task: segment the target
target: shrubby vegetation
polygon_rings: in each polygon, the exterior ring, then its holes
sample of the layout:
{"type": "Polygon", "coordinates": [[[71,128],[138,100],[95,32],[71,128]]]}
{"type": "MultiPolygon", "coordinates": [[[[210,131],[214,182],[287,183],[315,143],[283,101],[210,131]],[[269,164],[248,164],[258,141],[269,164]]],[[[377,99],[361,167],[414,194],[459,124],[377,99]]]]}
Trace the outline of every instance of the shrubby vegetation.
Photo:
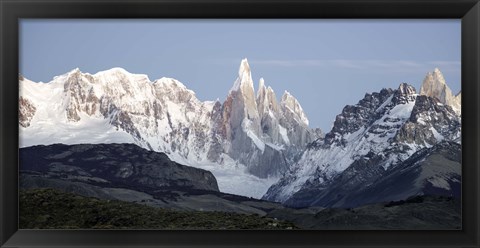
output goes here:
{"type": "Polygon", "coordinates": [[[139,204],[112,200],[101,200],[96,198],[80,196],[51,189],[32,189],[28,190],[21,190],[19,195],[20,199],[20,229],[27,229],[143,229],[263,229],[296,229],[294,225],[290,223],[256,215],[248,215],[224,212],[178,211],[152,207],[139,204]]]}

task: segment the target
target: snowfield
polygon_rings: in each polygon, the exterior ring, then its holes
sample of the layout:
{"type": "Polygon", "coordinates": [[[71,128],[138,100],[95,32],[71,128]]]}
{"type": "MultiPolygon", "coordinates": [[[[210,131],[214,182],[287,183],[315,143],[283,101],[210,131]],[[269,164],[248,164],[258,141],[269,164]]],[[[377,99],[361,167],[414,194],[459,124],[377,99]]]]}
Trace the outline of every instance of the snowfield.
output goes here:
{"type": "Polygon", "coordinates": [[[221,192],[251,197],[259,199],[266,193],[270,186],[277,182],[280,178],[269,177],[271,178],[260,178],[248,173],[245,166],[237,163],[227,156],[223,155],[223,158],[226,162],[222,165],[209,162],[199,162],[188,160],[176,154],[171,154],[168,158],[178,163],[202,169],[210,171],[214,175],[217,180],[218,185],[221,192]]]}

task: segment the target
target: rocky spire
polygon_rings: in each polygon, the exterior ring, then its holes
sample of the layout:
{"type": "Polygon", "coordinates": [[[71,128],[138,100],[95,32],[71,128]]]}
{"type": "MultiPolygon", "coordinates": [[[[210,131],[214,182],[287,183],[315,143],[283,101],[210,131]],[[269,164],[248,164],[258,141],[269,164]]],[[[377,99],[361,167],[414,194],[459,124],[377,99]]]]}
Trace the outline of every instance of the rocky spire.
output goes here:
{"type": "Polygon", "coordinates": [[[290,111],[296,115],[299,119],[304,124],[308,126],[309,122],[304,112],[297,99],[293,96],[287,91],[285,91],[283,95],[281,101],[281,105],[283,109],[284,107],[284,111],[290,111]]]}
{"type": "Polygon", "coordinates": [[[252,120],[259,118],[255,95],[254,90],[250,67],[246,58],[241,61],[238,73],[238,77],[235,82],[231,90],[229,95],[235,95],[235,101],[239,101],[239,104],[243,105],[245,112],[245,118],[252,120]]]}
{"type": "Polygon", "coordinates": [[[414,102],[417,96],[416,89],[412,86],[406,83],[401,83],[398,88],[394,93],[393,102],[397,104],[405,104],[409,102],[414,102]]]}
{"type": "Polygon", "coordinates": [[[260,117],[262,118],[263,115],[268,114],[268,111],[270,111],[278,117],[280,115],[279,112],[279,108],[276,96],[273,90],[270,86],[266,87],[263,78],[260,78],[259,82],[259,86],[257,94],[257,105],[260,117]]]}
{"type": "Polygon", "coordinates": [[[446,83],[445,79],[441,71],[436,67],[433,72],[427,73],[420,90],[420,95],[424,95],[435,98],[443,104],[451,106],[454,110],[458,112],[460,111],[461,101],[460,102],[461,97],[459,92],[459,98],[453,94],[451,90],[446,83]]]}
{"type": "Polygon", "coordinates": [[[253,88],[254,88],[252,79],[250,66],[249,66],[247,58],[246,58],[241,61],[241,62],[238,73],[238,77],[235,82],[232,88],[231,87],[231,91],[237,91],[242,90],[247,92],[251,90],[253,93],[253,88]]]}
{"type": "Polygon", "coordinates": [[[414,87],[405,83],[401,83],[398,89],[400,94],[403,95],[409,95],[416,94],[416,91],[414,87]]]}
{"type": "Polygon", "coordinates": [[[255,135],[260,135],[260,118],[259,116],[250,68],[247,59],[243,59],[241,62],[238,73],[238,77],[230,91],[224,104],[223,113],[223,118],[227,125],[225,126],[227,139],[233,139],[235,134],[244,129],[242,126],[245,122],[249,124],[249,128],[255,135]]]}

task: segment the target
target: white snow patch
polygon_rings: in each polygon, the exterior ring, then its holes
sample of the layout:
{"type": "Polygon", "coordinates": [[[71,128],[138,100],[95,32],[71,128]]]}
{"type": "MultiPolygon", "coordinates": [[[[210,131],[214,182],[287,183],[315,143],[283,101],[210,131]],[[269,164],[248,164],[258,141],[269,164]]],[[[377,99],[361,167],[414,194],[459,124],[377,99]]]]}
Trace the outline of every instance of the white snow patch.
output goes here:
{"type": "Polygon", "coordinates": [[[265,143],[261,140],[258,137],[251,129],[251,120],[247,119],[244,119],[242,122],[242,127],[243,131],[247,134],[247,136],[251,138],[254,143],[262,152],[263,153],[265,149],[265,143]]]}
{"type": "Polygon", "coordinates": [[[444,140],[444,136],[439,133],[438,132],[434,127],[431,127],[430,129],[432,132],[436,140],[439,142],[443,140],[444,140]]]}
{"type": "Polygon", "coordinates": [[[433,177],[428,179],[427,181],[431,183],[434,187],[441,188],[447,190],[451,190],[451,188],[449,182],[442,177],[440,177],[436,176],[438,177],[433,177]]]}
{"type": "Polygon", "coordinates": [[[426,123],[424,119],[422,118],[418,118],[417,121],[419,124],[426,125],[426,123]]]}
{"type": "Polygon", "coordinates": [[[170,159],[171,159],[178,163],[210,171],[215,177],[221,192],[245,196],[260,199],[274,183],[280,179],[275,177],[267,178],[260,178],[250,174],[246,170],[246,166],[242,164],[237,163],[227,155],[222,154],[224,164],[219,164],[206,161],[202,162],[192,161],[176,155],[169,155],[170,159]]]}
{"type": "Polygon", "coordinates": [[[283,148],[285,147],[281,146],[271,143],[268,142],[264,144],[274,149],[280,151],[285,149],[283,148]]]}
{"type": "Polygon", "coordinates": [[[401,104],[397,105],[389,111],[389,114],[384,116],[383,118],[387,117],[405,119],[409,118],[410,116],[416,101],[412,101],[405,104],[401,104]]]}
{"type": "Polygon", "coordinates": [[[276,119],[276,118],[271,110],[269,108],[268,113],[268,114],[272,119],[276,119]]]}
{"type": "Polygon", "coordinates": [[[92,144],[109,143],[136,143],[132,136],[126,132],[120,129],[118,130],[114,127],[110,125],[108,119],[99,119],[80,113],[81,120],[76,123],[68,123],[62,122],[57,119],[49,119],[49,121],[43,121],[42,125],[33,125],[27,128],[19,127],[19,147],[25,147],[37,145],[48,145],[58,143],[69,144],[67,145],[88,143],[92,144]]]}
{"type": "Polygon", "coordinates": [[[376,112],[379,112],[389,104],[393,98],[394,94],[393,94],[389,97],[388,97],[386,101],[379,106],[376,110],[376,112]]]}
{"type": "Polygon", "coordinates": [[[282,138],[287,145],[290,145],[290,140],[289,140],[286,128],[282,127],[284,126],[279,125],[279,132],[282,138]]]}

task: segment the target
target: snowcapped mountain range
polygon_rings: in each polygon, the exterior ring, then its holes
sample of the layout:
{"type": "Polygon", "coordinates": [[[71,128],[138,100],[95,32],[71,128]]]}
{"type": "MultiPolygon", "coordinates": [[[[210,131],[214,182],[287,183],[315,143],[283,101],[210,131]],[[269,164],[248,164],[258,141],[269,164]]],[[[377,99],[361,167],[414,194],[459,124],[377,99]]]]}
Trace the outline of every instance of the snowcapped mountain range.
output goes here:
{"type": "MultiPolygon", "coordinates": [[[[461,143],[461,108],[460,93],[455,97],[447,85],[441,72],[436,68],[432,73],[428,73],[418,94],[413,86],[403,83],[396,89],[383,89],[379,92],[368,94],[355,105],[347,105],[336,118],[333,128],[324,138],[311,143],[299,159],[279,181],[271,187],[263,198],[269,200],[282,202],[288,205],[298,207],[314,206],[333,207],[350,207],[375,202],[401,200],[409,194],[404,193],[422,194],[433,188],[440,190],[459,190],[460,167],[461,163],[457,155],[454,159],[446,155],[435,161],[449,161],[455,165],[439,174],[437,170],[417,165],[432,156],[433,151],[453,149],[450,153],[457,154],[462,150],[454,145],[461,143]],[[396,171],[403,166],[416,169],[414,174],[410,175],[409,184],[401,184],[406,178],[396,180],[393,175],[400,175],[396,171]],[[380,192],[380,185],[392,194],[385,193],[383,198],[368,196],[367,192],[380,192]],[[402,193],[391,193],[401,185],[405,187],[402,193]],[[381,178],[391,178],[387,183],[380,184],[381,178]]],[[[448,154],[448,151],[440,154],[448,154]]]]}
{"type": "Polygon", "coordinates": [[[21,147],[59,143],[70,144],[133,143],[147,149],[166,153],[173,161],[211,171],[217,179],[220,191],[280,202],[293,207],[321,206],[326,207],[353,207],[374,202],[402,200],[411,195],[438,192],[448,195],[457,195],[461,178],[461,159],[458,155],[461,151],[461,93],[454,95],[446,83],[440,70],[436,69],[426,75],[419,93],[410,85],[403,83],[396,89],[385,89],[367,95],[355,105],[347,105],[336,118],[332,130],[325,135],[318,129],[310,129],[308,120],[298,100],[286,91],[279,100],[272,88],[265,85],[263,78],[259,80],[256,93],[247,58],[241,61],[237,77],[224,102],[198,100],[193,92],[176,79],[163,78],[152,81],[145,75],[130,73],[119,67],[93,74],[83,73],[77,68],[46,83],[37,83],[20,76],[19,118],[21,147]],[[449,166],[438,167],[440,162],[449,166]]]}
{"type": "Polygon", "coordinates": [[[290,93],[286,91],[279,102],[272,88],[265,86],[264,80],[260,79],[258,91],[255,95],[250,68],[247,59],[241,61],[237,78],[223,103],[219,101],[199,101],[193,92],[180,82],[171,78],[163,78],[152,81],[145,75],[132,74],[121,68],[116,68],[92,74],[81,72],[78,68],[58,77],[47,83],[37,83],[20,76],[19,118],[21,147],[59,143],[69,144],[92,143],[134,143],[144,148],[167,153],[172,160],[184,164],[211,170],[217,178],[221,191],[259,197],[265,193],[268,187],[282,175],[293,161],[295,155],[304,150],[308,144],[322,135],[320,130],[313,130],[308,127],[308,120],[299,103],[290,93]]]}

